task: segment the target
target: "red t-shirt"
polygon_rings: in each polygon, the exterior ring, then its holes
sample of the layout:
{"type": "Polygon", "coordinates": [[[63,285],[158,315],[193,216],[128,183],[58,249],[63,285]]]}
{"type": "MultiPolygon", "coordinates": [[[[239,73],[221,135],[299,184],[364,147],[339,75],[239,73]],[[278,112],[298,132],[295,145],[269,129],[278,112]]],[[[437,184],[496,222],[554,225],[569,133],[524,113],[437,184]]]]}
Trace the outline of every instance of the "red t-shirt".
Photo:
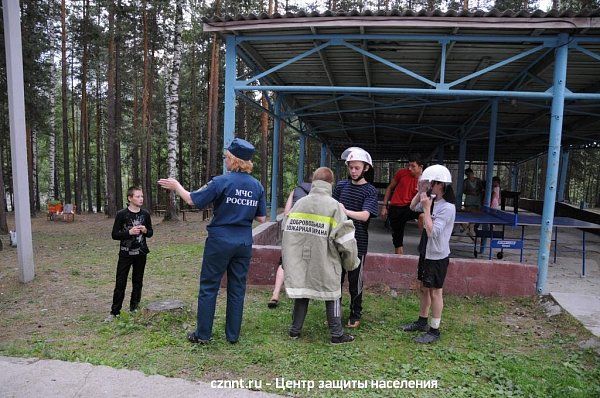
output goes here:
{"type": "Polygon", "coordinates": [[[393,206],[406,206],[410,204],[418,189],[418,178],[412,176],[410,170],[405,168],[400,170],[395,174],[394,179],[397,184],[394,190],[390,203],[393,206]]]}

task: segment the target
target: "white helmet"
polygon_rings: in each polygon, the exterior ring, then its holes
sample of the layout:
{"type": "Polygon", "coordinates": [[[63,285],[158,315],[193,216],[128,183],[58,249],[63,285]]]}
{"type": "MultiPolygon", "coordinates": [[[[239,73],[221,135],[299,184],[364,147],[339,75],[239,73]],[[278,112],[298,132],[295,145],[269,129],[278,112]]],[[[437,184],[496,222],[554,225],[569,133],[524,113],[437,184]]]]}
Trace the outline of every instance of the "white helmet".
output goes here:
{"type": "Polygon", "coordinates": [[[451,173],[446,167],[442,165],[437,164],[428,167],[424,170],[419,180],[422,181],[436,181],[446,183],[452,183],[451,173]]]}
{"type": "Polygon", "coordinates": [[[351,161],[362,161],[368,164],[372,167],[372,159],[369,153],[363,149],[359,147],[349,147],[342,153],[341,158],[346,161],[346,164],[351,161]]]}

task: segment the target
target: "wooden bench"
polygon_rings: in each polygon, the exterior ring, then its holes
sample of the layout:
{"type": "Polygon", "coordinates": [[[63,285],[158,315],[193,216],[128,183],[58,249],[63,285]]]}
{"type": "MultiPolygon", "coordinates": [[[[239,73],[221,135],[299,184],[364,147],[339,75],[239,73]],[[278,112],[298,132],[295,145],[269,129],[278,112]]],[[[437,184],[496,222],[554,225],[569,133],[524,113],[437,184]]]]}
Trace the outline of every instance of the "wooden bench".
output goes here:
{"type": "Polygon", "coordinates": [[[166,212],[166,206],[162,205],[156,205],[153,210],[153,214],[155,214],[159,216],[164,216],[164,215],[166,212]]]}
{"type": "MultiPolygon", "coordinates": [[[[200,210],[193,208],[187,208],[185,209],[181,209],[180,212],[182,215],[182,220],[186,222],[186,213],[195,213],[202,212],[202,221],[204,221],[211,218],[213,213],[213,208],[207,208],[200,210]]],[[[157,206],[153,211],[153,213],[159,216],[163,216],[166,212],[166,208],[163,206],[157,206]]]]}
{"type": "Polygon", "coordinates": [[[57,221],[74,222],[75,212],[76,206],[71,204],[61,205],[53,205],[49,206],[47,215],[47,219],[51,221],[57,221]]]}

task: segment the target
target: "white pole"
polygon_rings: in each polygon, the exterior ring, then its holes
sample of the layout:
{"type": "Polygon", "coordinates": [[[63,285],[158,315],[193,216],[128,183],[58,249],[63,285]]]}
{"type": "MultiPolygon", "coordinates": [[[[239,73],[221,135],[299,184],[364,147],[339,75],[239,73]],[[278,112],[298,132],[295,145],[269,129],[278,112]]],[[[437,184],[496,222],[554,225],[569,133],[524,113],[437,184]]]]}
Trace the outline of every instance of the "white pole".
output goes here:
{"type": "Polygon", "coordinates": [[[25,124],[24,89],[20,16],[19,0],[3,0],[3,10],[8,96],[13,186],[15,197],[15,221],[18,238],[17,248],[21,282],[26,283],[34,280],[35,272],[32,245],[32,238],[29,194],[26,133],[25,124]]]}

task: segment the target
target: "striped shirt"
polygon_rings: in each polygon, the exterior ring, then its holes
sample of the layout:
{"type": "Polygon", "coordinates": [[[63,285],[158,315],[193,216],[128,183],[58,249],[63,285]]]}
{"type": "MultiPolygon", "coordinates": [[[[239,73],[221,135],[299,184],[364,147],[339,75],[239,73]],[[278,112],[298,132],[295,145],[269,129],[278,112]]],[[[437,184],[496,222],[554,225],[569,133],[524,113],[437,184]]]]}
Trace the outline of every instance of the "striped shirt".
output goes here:
{"type": "MultiPolygon", "coordinates": [[[[338,182],[333,191],[333,198],[337,200],[344,205],[347,210],[356,211],[368,211],[371,217],[378,217],[378,204],[377,191],[375,187],[368,183],[360,185],[354,184],[349,179],[338,182]]],[[[369,219],[366,222],[352,219],[355,227],[355,237],[357,242],[359,257],[367,253],[368,241],[368,233],[369,219]]]]}

